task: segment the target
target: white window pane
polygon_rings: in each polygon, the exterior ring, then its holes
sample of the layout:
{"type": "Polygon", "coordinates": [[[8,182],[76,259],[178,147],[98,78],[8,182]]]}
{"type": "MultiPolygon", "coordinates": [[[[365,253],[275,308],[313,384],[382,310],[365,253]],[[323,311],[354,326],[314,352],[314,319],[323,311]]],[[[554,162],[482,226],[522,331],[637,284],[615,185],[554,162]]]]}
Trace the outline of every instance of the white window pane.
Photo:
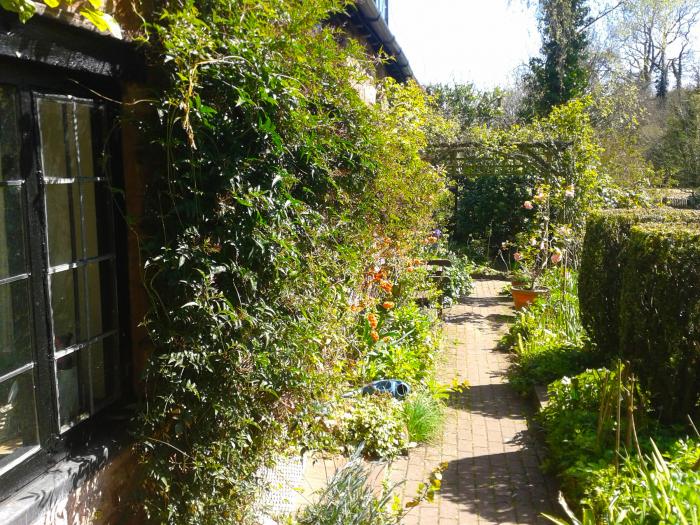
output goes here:
{"type": "Polygon", "coordinates": [[[20,142],[19,139],[18,118],[16,94],[13,88],[0,86],[0,116],[3,118],[0,126],[0,181],[17,180],[21,180],[21,175],[19,167],[20,142]]]}
{"type": "Polygon", "coordinates": [[[87,325],[85,283],[85,268],[80,268],[56,273],[51,276],[51,303],[53,315],[54,341],[56,352],[87,340],[87,325]]]}
{"type": "Polygon", "coordinates": [[[17,185],[9,187],[0,187],[0,279],[7,277],[19,275],[27,272],[25,256],[24,216],[22,203],[23,189],[17,185]]]}
{"type": "Polygon", "coordinates": [[[116,336],[111,336],[100,341],[90,347],[91,356],[92,378],[92,388],[94,405],[98,406],[108,401],[114,397],[116,391],[117,371],[117,355],[116,336]]]}
{"type": "Polygon", "coordinates": [[[86,251],[86,258],[110,254],[114,250],[112,218],[112,202],[110,189],[106,183],[81,183],[81,187],[83,202],[86,251]]]}
{"type": "Polygon", "coordinates": [[[83,248],[80,215],[80,197],[77,183],[70,184],[47,184],[46,189],[46,199],[49,254],[50,265],[55,266],[76,261],[83,258],[83,248]]]}
{"type": "Polygon", "coordinates": [[[89,334],[91,338],[101,335],[112,330],[116,327],[116,310],[114,286],[115,286],[113,263],[112,261],[105,261],[98,263],[93,263],[87,266],[89,302],[89,334]]]}
{"type": "Polygon", "coordinates": [[[41,142],[41,152],[43,173],[45,178],[73,178],[77,175],[78,163],[74,118],[73,103],[69,101],[61,101],[39,97],[38,102],[39,123],[41,142]]]}
{"type": "Polygon", "coordinates": [[[79,159],[79,173],[81,177],[94,177],[93,145],[91,115],[92,107],[83,103],[76,103],[75,108],[75,115],[77,131],[79,159]]]}
{"type": "Polygon", "coordinates": [[[0,384],[0,469],[1,469],[31,448],[38,445],[33,378],[31,369],[0,384]]]}
{"type": "Polygon", "coordinates": [[[89,415],[89,382],[88,378],[89,368],[88,362],[89,356],[87,349],[81,349],[56,361],[56,368],[59,396],[59,422],[62,430],[73,425],[89,415]]]}
{"type": "Polygon", "coordinates": [[[0,286],[0,376],[29,363],[33,360],[32,351],[31,322],[29,294],[29,279],[25,279],[0,286]]]}

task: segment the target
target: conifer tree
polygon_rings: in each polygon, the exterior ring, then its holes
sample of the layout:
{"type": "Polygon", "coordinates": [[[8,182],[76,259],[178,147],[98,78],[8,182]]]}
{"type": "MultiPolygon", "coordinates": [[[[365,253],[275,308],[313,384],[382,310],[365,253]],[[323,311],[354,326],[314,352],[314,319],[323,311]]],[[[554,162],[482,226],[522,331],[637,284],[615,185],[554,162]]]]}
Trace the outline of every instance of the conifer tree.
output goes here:
{"type": "Polygon", "coordinates": [[[545,116],[554,106],[562,104],[585,93],[590,75],[588,65],[588,49],[589,43],[586,31],[589,20],[589,9],[586,4],[586,0],[540,0],[538,13],[540,30],[542,37],[541,57],[531,59],[525,85],[530,99],[529,111],[532,115],[545,116]]]}

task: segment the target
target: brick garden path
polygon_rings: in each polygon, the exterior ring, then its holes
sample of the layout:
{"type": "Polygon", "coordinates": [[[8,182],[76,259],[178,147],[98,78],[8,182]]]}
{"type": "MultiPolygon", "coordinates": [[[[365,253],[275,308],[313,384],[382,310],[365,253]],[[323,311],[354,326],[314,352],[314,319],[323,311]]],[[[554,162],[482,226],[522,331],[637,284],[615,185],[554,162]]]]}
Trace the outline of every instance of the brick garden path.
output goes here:
{"type": "Polygon", "coordinates": [[[412,450],[407,458],[393,464],[391,476],[393,480],[407,480],[403,490],[405,498],[413,497],[418,485],[439,462],[447,461],[449,465],[443,476],[442,488],[433,504],[423,503],[403,520],[406,525],[536,524],[549,522],[540,516],[541,512],[555,513],[556,489],[554,483],[540,472],[541,451],[528,430],[525,417],[528,412],[527,403],[511,390],[504,375],[509,363],[507,355],[494,349],[498,340],[506,328],[512,314],[511,301],[498,295],[504,283],[499,280],[477,281],[475,292],[462,303],[445,312],[445,360],[440,371],[440,381],[448,383],[457,376],[461,382],[466,379],[471,386],[465,393],[453,395],[449,402],[448,417],[441,442],[412,450]]]}

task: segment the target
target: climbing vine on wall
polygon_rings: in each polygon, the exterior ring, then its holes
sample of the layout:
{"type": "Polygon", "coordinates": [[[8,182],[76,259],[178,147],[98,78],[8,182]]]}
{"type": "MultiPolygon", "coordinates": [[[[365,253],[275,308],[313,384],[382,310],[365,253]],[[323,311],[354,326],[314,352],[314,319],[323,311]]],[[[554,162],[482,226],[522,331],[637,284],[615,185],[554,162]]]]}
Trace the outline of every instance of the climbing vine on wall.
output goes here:
{"type": "Polygon", "coordinates": [[[342,0],[293,1],[289,0],[210,0],[168,4],[146,28],[154,64],[168,81],[146,131],[162,153],[162,168],[154,177],[151,194],[152,218],[145,246],[147,284],[153,307],[145,322],[156,348],[147,375],[148,402],[138,424],[141,434],[140,456],[145,466],[146,509],[152,521],[198,524],[244,522],[256,491],[254,472],[277,448],[293,443],[304,407],[335,379],[337,366],[353,348],[356,320],[349,303],[367,268],[367,256],[378,239],[390,238],[392,245],[407,252],[433,225],[434,210],[445,202],[447,192],[442,174],[422,158],[428,135],[449,131],[417,84],[398,85],[390,79],[378,81],[379,103],[365,104],[355,87],[374,80],[365,74],[377,65],[360,44],[348,39],[329,20],[350,5],[342,0]]]}

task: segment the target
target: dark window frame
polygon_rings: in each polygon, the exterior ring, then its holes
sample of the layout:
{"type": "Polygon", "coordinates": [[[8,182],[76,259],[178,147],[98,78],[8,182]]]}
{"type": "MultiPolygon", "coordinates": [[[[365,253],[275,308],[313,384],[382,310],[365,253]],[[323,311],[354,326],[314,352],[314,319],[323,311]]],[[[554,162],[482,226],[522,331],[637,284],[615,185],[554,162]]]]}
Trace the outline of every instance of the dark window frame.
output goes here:
{"type": "MultiPolygon", "coordinates": [[[[119,107],[112,101],[121,99],[120,83],[115,79],[83,72],[71,71],[0,57],[0,84],[12,86],[17,89],[20,123],[20,170],[24,178],[25,234],[33,313],[34,373],[39,450],[0,476],[0,502],[58,462],[84,447],[93,435],[104,429],[104,420],[110,420],[109,412],[121,410],[120,406],[133,400],[129,365],[131,361],[129,329],[127,242],[126,208],[123,191],[124,183],[121,159],[121,138],[116,124],[119,107]],[[119,371],[115,381],[121,397],[112,401],[101,411],[61,433],[57,397],[53,389],[57,382],[54,366],[54,354],[51,339],[51,309],[49,287],[49,259],[45,210],[46,184],[42,174],[41,143],[36,102],[38,94],[91,100],[104,107],[107,145],[109,153],[107,176],[112,192],[112,208],[114,239],[116,294],[119,371]]],[[[93,146],[93,151],[97,150],[97,140],[93,146]]]]}

